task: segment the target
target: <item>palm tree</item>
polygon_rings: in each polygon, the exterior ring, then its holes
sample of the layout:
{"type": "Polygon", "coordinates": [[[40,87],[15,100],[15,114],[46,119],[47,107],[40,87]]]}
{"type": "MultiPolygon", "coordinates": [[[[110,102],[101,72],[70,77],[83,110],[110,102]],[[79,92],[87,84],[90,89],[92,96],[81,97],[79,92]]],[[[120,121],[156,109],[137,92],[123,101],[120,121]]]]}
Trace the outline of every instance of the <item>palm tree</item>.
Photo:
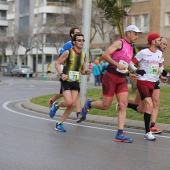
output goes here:
{"type": "MultiPolygon", "coordinates": [[[[123,21],[124,17],[128,16],[127,11],[126,13],[126,8],[127,8],[131,7],[132,3],[132,1],[130,0],[97,0],[97,7],[103,10],[106,18],[112,25],[117,27],[120,37],[123,38],[124,36],[124,32],[123,21]]],[[[136,89],[136,83],[135,85],[133,81],[131,81],[132,85],[132,91],[134,92],[136,89]]],[[[134,54],[138,52],[138,50],[135,46],[135,50],[134,54]]]]}
{"type": "Polygon", "coordinates": [[[112,25],[117,27],[120,37],[122,38],[124,37],[124,33],[123,22],[124,16],[126,16],[128,15],[125,9],[131,7],[132,1],[130,0],[97,0],[97,7],[103,10],[104,12],[104,14],[106,18],[112,25]]]}

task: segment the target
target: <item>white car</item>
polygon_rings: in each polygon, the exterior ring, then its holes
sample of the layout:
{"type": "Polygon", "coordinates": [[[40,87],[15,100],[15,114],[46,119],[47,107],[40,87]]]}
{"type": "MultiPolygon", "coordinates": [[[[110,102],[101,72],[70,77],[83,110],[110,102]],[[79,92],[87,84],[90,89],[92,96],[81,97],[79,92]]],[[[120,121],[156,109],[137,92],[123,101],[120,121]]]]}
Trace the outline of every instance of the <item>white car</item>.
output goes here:
{"type": "Polygon", "coordinates": [[[23,76],[23,77],[27,75],[28,72],[29,74],[29,76],[32,77],[33,73],[33,71],[30,67],[26,65],[21,65],[23,66],[16,66],[12,69],[11,70],[11,76],[15,75],[19,76],[17,77],[23,76]]]}

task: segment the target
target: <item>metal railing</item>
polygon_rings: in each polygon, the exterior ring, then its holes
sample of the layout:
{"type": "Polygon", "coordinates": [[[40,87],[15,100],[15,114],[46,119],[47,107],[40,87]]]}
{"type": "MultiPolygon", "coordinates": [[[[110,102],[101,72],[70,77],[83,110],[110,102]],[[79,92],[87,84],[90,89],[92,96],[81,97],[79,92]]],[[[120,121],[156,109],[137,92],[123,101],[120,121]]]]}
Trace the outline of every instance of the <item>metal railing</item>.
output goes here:
{"type": "Polygon", "coordinates": [[[57,2],[46,2],[46,5],[49,6],[65,6],[69,7],[71,5],[69,3],[57,2]]]}

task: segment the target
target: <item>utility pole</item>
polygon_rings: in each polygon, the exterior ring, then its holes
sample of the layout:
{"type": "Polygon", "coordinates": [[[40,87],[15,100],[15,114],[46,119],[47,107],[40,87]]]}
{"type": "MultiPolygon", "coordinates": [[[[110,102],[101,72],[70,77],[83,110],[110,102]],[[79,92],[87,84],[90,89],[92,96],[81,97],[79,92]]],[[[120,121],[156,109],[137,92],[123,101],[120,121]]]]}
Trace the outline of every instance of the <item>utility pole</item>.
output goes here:
{"type": "Polygon", "coordinates": [[[39,3],[38,1],[37,12],[37,22],[36,35],[37,41],[36,54],[36,62],[35,66],[36,70],[35,68],[36,73],[36,77],[38,77],[38,32],[39,18],[39,3]]]}
{"type": "MultiPolygon", "coordinates": [[[[86,69],[88,68],[89,56],[90,37],[91,20],[91,14],[92,4],[92,0],[83,0],[83,8],[82,25],[82,32],[84,35],[84,39],[85,39],[83,51],[86,53],[87,61],[86,65],[86,69]]],[[[87,90],[87,75],[83,75],[84,76],[81,76],[80,90],[81,106],[83,106],[86,98],[87,90]]]]}

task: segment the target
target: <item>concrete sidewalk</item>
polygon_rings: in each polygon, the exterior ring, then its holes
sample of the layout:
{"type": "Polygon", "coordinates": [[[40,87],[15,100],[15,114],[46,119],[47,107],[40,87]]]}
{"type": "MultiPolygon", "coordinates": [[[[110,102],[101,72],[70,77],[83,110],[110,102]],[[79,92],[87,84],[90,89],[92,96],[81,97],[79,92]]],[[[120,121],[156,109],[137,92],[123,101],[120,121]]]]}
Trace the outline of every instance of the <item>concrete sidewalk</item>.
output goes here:
{"type": "MultiPolygon", "coordinates": [[[[110,117],[94,115],[88,114],[86,118],[86,121],[93,123],[95,123],[107,125],[117,126],[117,117],[110,117]]],[[[22,106],[23,107],[29,110],[30,110],[44,114],[48,115],[49,109],[48,107],[41,106],[30,102],[29,99],[21,104],[22,106]]],[[[125,123],[125,127],[127,128],[131,128],[144,129],[144,122],[142,121],[130,120],[126,119],[125,123]]],[[[168,124],[163,124],[157,123],[157,125],[159,128],[164,130],[164,132],[169,133],[170,133],[170,125],[168,124]]],[[[61,117],[63,114],[64,110],[59,109],[56,114],[56,117],[61,117]]],[[[77,120],[76,119],[76,114],[74,111],[69,117],[69,119],[77,120]]]]}

